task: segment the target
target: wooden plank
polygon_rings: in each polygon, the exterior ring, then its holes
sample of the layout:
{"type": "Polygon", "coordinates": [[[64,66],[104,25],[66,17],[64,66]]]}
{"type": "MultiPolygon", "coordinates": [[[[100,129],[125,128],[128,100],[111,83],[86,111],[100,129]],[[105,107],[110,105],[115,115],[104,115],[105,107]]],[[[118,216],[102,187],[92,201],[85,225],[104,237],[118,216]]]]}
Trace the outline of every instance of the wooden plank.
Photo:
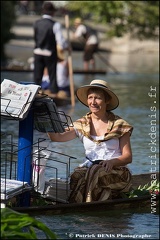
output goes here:
{"type": "Polygon", "coordinates": [[[78,69],[74,69],[73,72],[75,74],[105,74],[108,72],[105,70],[98,69],[92,70],[88,70],[78,69]]]}
{"type": "MultiPolygon", "coordinates": [[[[108,72],[105,70],[100,69],[90,70],[86,71],[82,69],[74,69],[73,72],[75,74],[105,74],[108,72]]],[[[28,72],[29,73],[34,71],[31,69],[15,68],[5,68],[1,67],[1,72],[13,72],[22,73],[26,73],[28,72]]]]}
{"type": "MultiPolygon", "coordinates": [[[[155,180],[151,177],[153,176],[152,173],[144,173],[146,174],[136,175],[132,175],[132,187],[136,189],[139,185],[143,186],[148,183],[149,183],[150,185],[151,181],[155,180]]],[[[156,172],[155,174],[156,176],[156,178],[159,182],[159,172],[156,172]]]]}
{"type": "Polygon", "coordinates": [[[142,196],[144,197],[139,197],[127,199],[122,199],[108,200],[103,202],[79,203],[58,204],[55,205],[30,207],[19,207],[11,208],[14,210],[20,212],[35,214],[43,214],[41,213],[50,214],[55,214],[74,213],[81,212],[98,211],[102,210],[106,211],[117,210],[122,209],[120,210],[129,209],[133,209],[150,208],[151,203],[150,196],[142,196]]]}

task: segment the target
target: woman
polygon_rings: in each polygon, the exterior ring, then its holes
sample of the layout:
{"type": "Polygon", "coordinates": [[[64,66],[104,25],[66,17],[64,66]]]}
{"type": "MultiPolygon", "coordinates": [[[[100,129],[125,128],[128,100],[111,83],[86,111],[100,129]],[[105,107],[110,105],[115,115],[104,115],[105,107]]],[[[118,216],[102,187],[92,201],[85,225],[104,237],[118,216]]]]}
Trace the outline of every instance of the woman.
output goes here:
{"type": "Polygon", "coordinates": [[[77,97],[82,104],[89,107],[90,111],[82,118],[74,122],[70,130],[63,133],[55,133],[49,132],[48,135],[52,141],[61,142],[69,141],[75,139],[77,136],[81,140],[84,146],[86,156],[83,164],[80,165],[71,176],[70,186],[72,191],[69,200],[70,202],[99,201],[105,200],[114,197],[129,186],[131,178],[130,172],[126,165],[132,162],[132,154],[130,142],[130,137],[133,127],[124,120],[118,116],[115,115],[110,111],[118,107],[119,103],[118,97],[111,90],[107,82],[102,80],[93,80],[90,85],[86,85],[79,88],[76,93],[77,97]]]}

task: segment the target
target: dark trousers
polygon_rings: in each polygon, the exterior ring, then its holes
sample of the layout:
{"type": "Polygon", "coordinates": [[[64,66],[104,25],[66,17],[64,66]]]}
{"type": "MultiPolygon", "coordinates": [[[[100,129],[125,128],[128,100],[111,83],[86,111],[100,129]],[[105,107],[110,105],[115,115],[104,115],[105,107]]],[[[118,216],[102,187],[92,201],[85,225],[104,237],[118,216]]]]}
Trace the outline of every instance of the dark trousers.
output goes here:
{"type": "Polygon", "coordinates": [[[34,54],[34,80],[35,84],[40,85],[41,85],[42,81],[43,74],[45,66],[46,68],[47,66],[50,81],[50,85],[49,88],[52,93],[57,93],[58,91],[57,79],[56,74],[57,56],[54,52],[51,56],[45,56],[34,54]]]}

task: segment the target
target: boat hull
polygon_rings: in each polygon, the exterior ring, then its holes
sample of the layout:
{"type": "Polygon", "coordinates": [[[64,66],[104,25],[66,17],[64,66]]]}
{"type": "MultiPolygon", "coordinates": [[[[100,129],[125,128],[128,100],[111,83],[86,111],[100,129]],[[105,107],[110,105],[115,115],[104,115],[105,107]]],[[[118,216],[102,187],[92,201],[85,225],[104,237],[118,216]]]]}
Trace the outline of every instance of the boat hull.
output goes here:
{"type": "MultiPolygon", "coordinates": [[[[117,210],[134,209],[138,210],[143,209],[147,209],[146,210],[151,208],[151,196],[144,196],[142,197],[138,197],[127,199],[129,198],[119,199],[109,200],[101,202],[80,203],[75,203],[59,204],[47,206],[26,207],[21,207],[11,208],[14,210],[20,212],[32,214],[55,214],[74,213],[83,212],[102,211],[100,210],[106,211],[117,210]]],[[[156,201],[156,206],[158,206],[158,198],[156,201]]]]}
{"type": "MultiPolygon", "coordinates": [[[[53,214],[51,215],[57,214],[72,213],[85,212],[99,211],[104,210],[102,211],[126,210],[124,209],[133,210],[146,210],[154,213],[158,212],[159,204],[159,195],[146,195],[142,196],[129,198],[125,198],[109,200],[99,202],[95,202],[73,203],[57,203],[54,205],[43,206],[21,207],[17,207],[12,209],[15,210],[19,212],[22,212],[32,214],[53,214]]],[[[139,185],[143,186],[146,184],[151,182],[151,174],[147,173],[145,174],[137,175],[133,175],[132,178],[132,186],[135,190],[139,185]]],[[[158,182],[159,180],[159,173],[155,173],[155,177],[156,175],[158,182]]]]}

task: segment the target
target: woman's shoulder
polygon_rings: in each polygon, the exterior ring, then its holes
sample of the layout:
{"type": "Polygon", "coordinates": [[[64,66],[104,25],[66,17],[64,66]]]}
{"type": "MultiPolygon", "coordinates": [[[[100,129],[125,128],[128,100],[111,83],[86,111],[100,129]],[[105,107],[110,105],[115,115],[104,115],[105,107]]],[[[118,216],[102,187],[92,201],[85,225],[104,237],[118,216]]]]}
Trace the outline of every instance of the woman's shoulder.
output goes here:
{"type": "Polygon", "coordinates": [[[120,120],[121,121],[125,121],[125,119],[120,116],[113,113],[114,112],[109,112],[108,114],[109,118],[108,116],[109,120],[114,121],[120,120]]]}

